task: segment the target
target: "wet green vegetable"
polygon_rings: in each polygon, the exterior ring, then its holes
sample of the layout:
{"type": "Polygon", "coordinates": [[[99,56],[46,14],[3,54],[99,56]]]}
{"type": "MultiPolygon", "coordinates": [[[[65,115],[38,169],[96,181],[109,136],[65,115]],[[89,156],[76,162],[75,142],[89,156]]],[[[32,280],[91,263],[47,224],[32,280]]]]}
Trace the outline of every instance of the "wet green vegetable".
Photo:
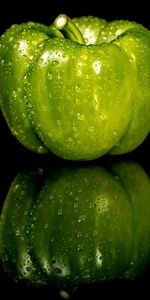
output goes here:
{"type": "Polygon", "coordinates": [[[59,287],[78,286],[89,283],[105,281],[120,278],[135,278],[149,266],[150,259],[150,180],[142,167],[134,161],[121,161],[110,164],[105,168],[100,166],[64,167],[50,173],[29,172],[25,171],[18,174],[12,183],[7,195],[2,209],[0,221],[0,259],[4,269],[13,279],[31,286],[40,286],[50,284],[59,287]]]}
{"type": "Polygon", "coordinates": [[[101,156],[107,153],[118,154],[129,152],[133,150],[141,144],[149,133],[150,125],[150,31],[141,25],[131,21],[121,20],[109,22],[92,16],[70,19],[64,15],[59,15],[51,26],[31,22],[13,25],[0,38],[0,103],[3,114],[12,132],[23,145],[33,151],[40,153],[51,151],[62,158],[73,160],[90,160],[101,156]]]}

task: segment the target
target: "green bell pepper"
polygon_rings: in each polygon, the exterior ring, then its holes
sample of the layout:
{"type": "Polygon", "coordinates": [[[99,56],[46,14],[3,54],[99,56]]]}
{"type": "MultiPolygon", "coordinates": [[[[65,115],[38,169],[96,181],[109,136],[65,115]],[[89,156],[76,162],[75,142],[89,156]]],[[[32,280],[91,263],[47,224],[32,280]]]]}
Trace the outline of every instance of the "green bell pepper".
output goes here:
{"type": "Polygon", "coordinates": [[[0,258],[3,268],[15,281],[22,282],[26,285],[38,287],[50,284],[55,287],[64,288],[72,287],[118,279],[131,279],[136,278],[146,270],[150,263],[150,179],[144,170],[138,163],[131,161],[118,161],[107,164],[107,166],[93,165],[70,167],[64,166],[48,173],[40,171],[20,172],[13,181],[4,202],[0,219],[0,258]]]}
{"type": "Polygon", "coordinates": [[[50,151],[63,158],[73,160],[89,160],[97,158],[107,153],[112,154],[120,154],[129,152],[137,148],[149,134],[150,124],[150,31],[134,21],[122,20],[109,22],[93,16],[70,19],[65,15],[59,15],[51,26],[30,22],[13,25],[0,37],[0,106],[9,127],[18,140],[26,147],[34,152],[43,153],[50,151]]]}

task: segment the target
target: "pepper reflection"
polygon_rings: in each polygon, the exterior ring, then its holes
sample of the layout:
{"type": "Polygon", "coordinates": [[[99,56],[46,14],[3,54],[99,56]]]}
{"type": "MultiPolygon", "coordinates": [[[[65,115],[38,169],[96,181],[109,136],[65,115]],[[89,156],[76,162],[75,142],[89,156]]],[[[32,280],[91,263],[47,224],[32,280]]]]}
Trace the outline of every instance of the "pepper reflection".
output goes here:
{"type": "Polygon", "coordinates": [[[81,286],[88,283],[97,283],[122,278],[127,279],[136,278],[149,266],[150,256],[150,180],[143,168],[137,162],[129,160],[115,160],[105,165],[91,163],[74,166],[64,166],[51,171],[40,168],[36,170],[20,172],[14,179],[8,192],[2,208],[0,223],[0,257],[3,268],[13,279],[31,286],[42,286],[50,284],[63,288],[70,286],[81,286]]]}

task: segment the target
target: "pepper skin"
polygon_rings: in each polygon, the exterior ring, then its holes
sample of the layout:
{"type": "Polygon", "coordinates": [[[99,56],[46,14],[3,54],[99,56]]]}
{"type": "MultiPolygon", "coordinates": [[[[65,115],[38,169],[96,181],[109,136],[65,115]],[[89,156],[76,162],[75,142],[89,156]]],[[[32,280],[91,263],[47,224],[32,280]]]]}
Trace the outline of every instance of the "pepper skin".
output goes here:
{"type": "Polygon", "coordinates": [[[3,268],[14,280],[34,287],[50,285],[61,288],[69,288],[116,279],[133,279],[142,274],[149,267],[150,259],[150,180],[142,167],[138,163],[126,160],[107,164],[107,168],[95,165],[72,167],[65,167],[55,170],[50,173],[25,171],[18,174],[12,183],[3,205],[0,221],[0,257],[3,268]]]}
{"type": "Polygon", "coordinates": [[[125,20],[121,20],[109,22],[93,16],[70,19],[65,15],[59,15],[51,26],[30,22],[22,24],[12,25],[0,38],[0,106],[9,127],[18,140],[26,147],[34,152],[43,153],[50,151],[64,159],[75,160],[91,160],[107,154],[121,154],[129,152],[137,148],[149,134],[150,122],[150,32],[140,24],[125,20]]]}

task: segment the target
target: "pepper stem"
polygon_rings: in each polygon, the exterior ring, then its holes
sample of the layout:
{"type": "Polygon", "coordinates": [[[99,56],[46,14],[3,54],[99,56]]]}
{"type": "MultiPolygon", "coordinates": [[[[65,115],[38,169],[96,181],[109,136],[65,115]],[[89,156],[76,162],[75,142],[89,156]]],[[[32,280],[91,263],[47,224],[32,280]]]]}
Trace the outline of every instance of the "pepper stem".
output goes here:
{"type": "Polygon", "coordinates": [[[59,30],[63,33],[64,37],[65,37],[81,44],[85,44],[85,41],[81,33],[77,27],[68,16],[64,14],[60,14],[54,21],[53,25],[59,30]]]}

